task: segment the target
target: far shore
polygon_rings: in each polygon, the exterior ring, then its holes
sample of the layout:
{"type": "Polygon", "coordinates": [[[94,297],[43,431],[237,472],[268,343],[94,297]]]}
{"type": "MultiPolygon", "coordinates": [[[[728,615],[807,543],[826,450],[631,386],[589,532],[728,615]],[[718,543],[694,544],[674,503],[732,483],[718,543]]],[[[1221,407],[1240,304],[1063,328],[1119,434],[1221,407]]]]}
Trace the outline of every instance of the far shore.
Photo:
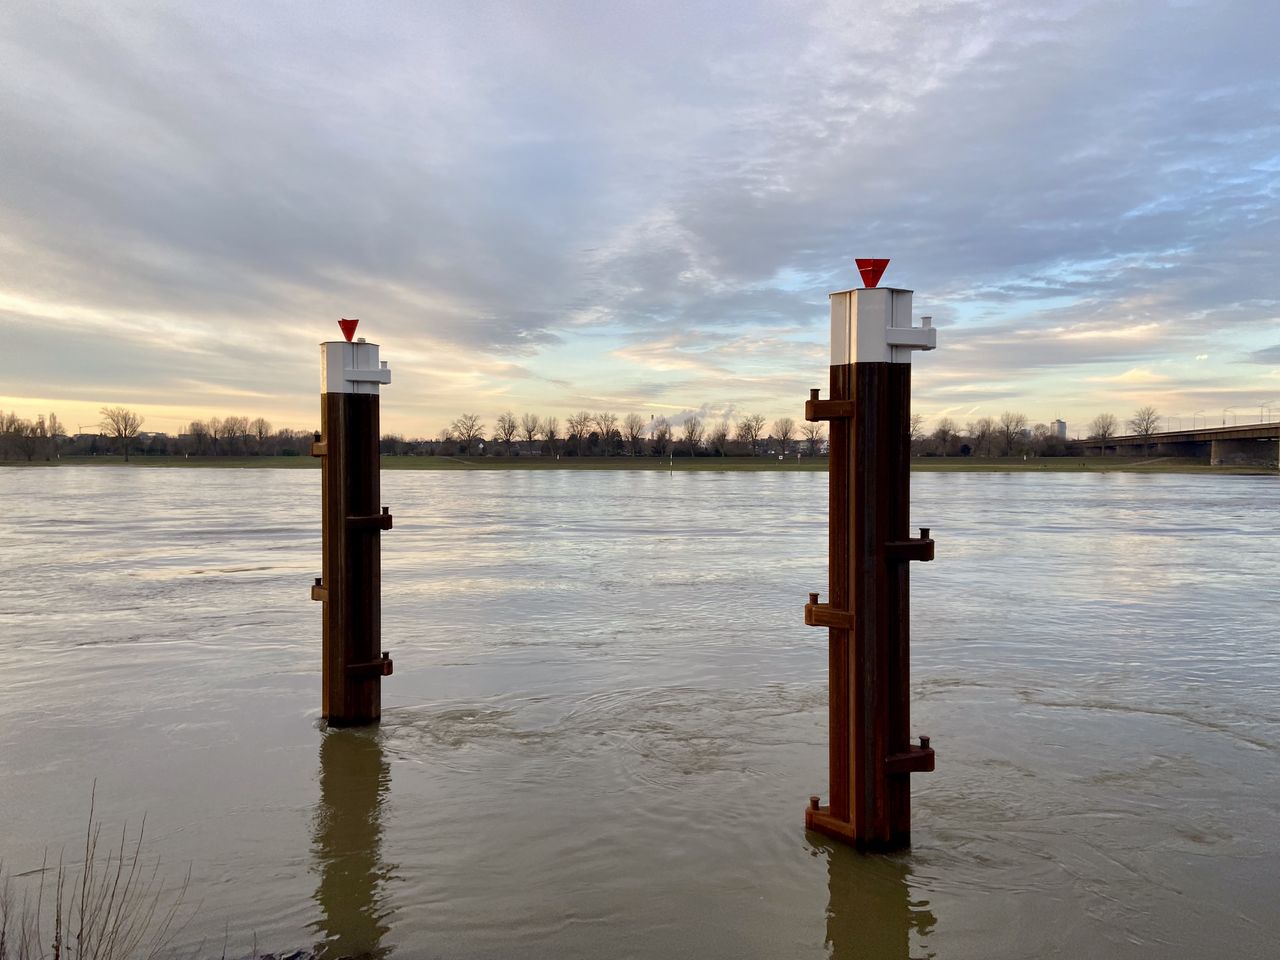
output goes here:
{"type": "MultiPolygon", "coordinates": [[[[497,456],[469,457],[423,456],[382,456],[381,465],[383,470],[636,470],[659,471],[764,472],[827,471],[826,456],[779,459],[767,457],[676,457],[671,459],[652,457],[585,457],[497,456]]],[[[1277,475],[1277,467],[1241,465],[1213,466],[1201,459],[1160,457],[1152,458],[1110,456],[1106,457],[1044,457],[1040,458],[916,457],[911,462],[913,472],[1032,472],[1251,475],[1277,475]]],[[[134,456],[127,463],[121,455],[67,457],[53,461],[0,461],[0,466],[30,468],[75,466],[160,468],[316,469],[320,461],[309,456],[228,457],[134,456]]]]}

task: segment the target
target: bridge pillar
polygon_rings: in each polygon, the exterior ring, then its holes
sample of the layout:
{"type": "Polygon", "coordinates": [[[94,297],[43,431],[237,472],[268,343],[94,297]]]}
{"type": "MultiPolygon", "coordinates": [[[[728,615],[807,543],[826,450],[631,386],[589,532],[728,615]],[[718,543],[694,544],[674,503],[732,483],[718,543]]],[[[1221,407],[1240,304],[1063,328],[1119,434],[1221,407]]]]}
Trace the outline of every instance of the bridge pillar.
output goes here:
{"type": "Polygon", "coordinates": [[[831,294],[832,356],[829,400],[821,401],[814,389],[804,411],[807,421],[830,420],[829,485],[829,603],[822,604],[813,592],[805,609],[805,624],[829,628],[829,804],[812,796],[805,817],[806,827],[865,850],[890,850],[910,843],[910,773],[934,770],[934,754],[926,736],[913,746],[909,729],[909,560],[932,560],[935,546],[925,529],[917,539],[909,537],[910,395],[911,351],[935,348],[936,334],[926,317],[923,327],[912,327],[911,291],[873,287],[880,273],[865,270],[869,287],[831,294]]]}
{"type": "Polygon", "coordinates": [[[1266,440],[1246,439],[1214,439],[1211,444],[1210,460],[1213,465],[1280,466],[1280,442],[1273,439],[1266,440]]]}

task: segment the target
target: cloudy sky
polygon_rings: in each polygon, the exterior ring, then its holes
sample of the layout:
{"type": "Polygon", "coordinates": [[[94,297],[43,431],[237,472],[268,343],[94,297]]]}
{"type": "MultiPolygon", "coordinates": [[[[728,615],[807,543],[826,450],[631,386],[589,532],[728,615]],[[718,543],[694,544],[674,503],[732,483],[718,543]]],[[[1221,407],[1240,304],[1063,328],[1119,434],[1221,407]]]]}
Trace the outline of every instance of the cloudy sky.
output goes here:
{"type": "Polygon", "coordinates": [[[892,257],[884,284],[914,289],[917,313],[934,315],[941,347],[915,362],[916,410],[963,421],[1009,409],[1080,428],[1099,411],[1126,416],[1148,402],[1170,417],[1253,418],[1280,394],[1280,5],[1271,0],[1046,2],[689,2],[173,2],[5,0],[0,22],[0,409],[56,413],[73,428],[94,423],[103,404],[136,407],[150,429],[176,432],[192,418],[241,414],[308,429],[318,421],[318,341],[337,337],[337,317],[361,317],[360,333],[382,344],[395,380],[382,394],[384,429],[431,436],[461,412],[567,414],[580,409],[682,416],[798,415],[809,387],[826,384],[829,291],[857,286],[854,256],[892,257]]]}

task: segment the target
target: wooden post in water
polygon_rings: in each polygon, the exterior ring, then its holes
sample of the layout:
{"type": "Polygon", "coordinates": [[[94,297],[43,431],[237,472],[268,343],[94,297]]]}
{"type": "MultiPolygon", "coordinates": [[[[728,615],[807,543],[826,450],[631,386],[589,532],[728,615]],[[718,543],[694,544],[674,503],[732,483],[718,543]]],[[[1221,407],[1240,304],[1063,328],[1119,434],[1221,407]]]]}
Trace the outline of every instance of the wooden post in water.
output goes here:
{"type": "Polygon", "coordinates": [[[380,720],[380,679],[392,674],[392,660],[381,648],[380,617],[380,532],[392,528],[392,516],[379,502],[379,385],[391,382],[387,363],[378,359],[378,345],[359,340],[350,342],[357,321],[341,322],[346,340],[321,343],[321,430],[310,452],[322,459],[322,575],[312,588],[312,598],[323,602],[322,714],[331,726],[352,726],[376,723],[380,720]]]}
{"type": "Polygon", "coordinates": [[[805,609],[805,624],[829,628],[830,801],[825,807],[815,795],[806,811],[806,827],[865,850],[890,850],[910,844],[910,773],[934,770],[934,755],[926,736],[913,746],[909,730],[909,561],[934,559],[934,544],[925,528],[917,539],[909,537],[910,381],[912,351],[934,349],[937,335],[926,317],[922,327],[912,327],[910,290],[875,287],[887,261],[857,261],[867,287],[831,293],[832,357],[829,400],[821,400],[814,389],[804,411],[807,421],[829,420],[829,603],[811,593],[805,609]]]}

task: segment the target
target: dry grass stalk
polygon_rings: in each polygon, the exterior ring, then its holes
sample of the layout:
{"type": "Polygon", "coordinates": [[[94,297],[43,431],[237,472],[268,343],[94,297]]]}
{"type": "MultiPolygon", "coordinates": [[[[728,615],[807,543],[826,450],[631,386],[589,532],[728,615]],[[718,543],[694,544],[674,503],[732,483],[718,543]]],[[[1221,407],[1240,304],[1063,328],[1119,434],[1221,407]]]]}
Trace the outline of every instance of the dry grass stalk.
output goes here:
{"type": "Polygon", "coordinates": [[[166,889],[157,861],[148,868],[142,856],[145,817],[134,841],[129,842],[127,825],[122,828],[119,843],[102,847],[102,826],[94,820],[94,798],[92,794],[82,862],[78,867],[66,864],[60,854],[52,889],[47,892],[49,867],[46,859],[39,871],[40,881],[33,897],[25,890],[20,901],[15,898],[12,879],[0,863],[0,960],[153,960],[161,955],[185,922],[184,907],[190,879],[190,872],[174,890],[166,889]],[[45,917],[46,895],[54,899],[52,918],[45,917]]]}

